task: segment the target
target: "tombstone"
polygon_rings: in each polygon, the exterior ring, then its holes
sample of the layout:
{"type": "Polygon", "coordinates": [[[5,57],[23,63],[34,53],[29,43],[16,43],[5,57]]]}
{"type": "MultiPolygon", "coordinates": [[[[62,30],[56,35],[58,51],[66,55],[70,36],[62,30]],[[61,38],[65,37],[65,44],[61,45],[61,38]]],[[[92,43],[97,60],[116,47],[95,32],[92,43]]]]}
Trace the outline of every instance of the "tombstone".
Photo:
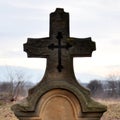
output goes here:
{"type": "Polygon", "coordinates": [[[61,8],[57,8],[56,11],[50,14],[50,36],[45,38],[28,38],[28,42],[24,44],[24,51],[27,52],[28,57],[35,57],[46,58],[47,60],[47,64],[46,71],[43,78],[40,83],[39,83],[33,88],[29,90],[29,94],[28,97],[19,103],[13,106],[12,105],[12,109],[19,120],[100,120],[100,119],[102,115],[106,110],[106,106],[102,105],[101,104],[94,101],[90,98],[90,91],[85,88],[78,83],[75,77],[73,67],[73,58],[76,57],[91,57],[92,53],[96,48],[95,47],[95,42],[92,41],[90,37],[82,39],[78,38],[74,38],[69,36],[69,13],[63,12],[65,11],[61,8]]]}

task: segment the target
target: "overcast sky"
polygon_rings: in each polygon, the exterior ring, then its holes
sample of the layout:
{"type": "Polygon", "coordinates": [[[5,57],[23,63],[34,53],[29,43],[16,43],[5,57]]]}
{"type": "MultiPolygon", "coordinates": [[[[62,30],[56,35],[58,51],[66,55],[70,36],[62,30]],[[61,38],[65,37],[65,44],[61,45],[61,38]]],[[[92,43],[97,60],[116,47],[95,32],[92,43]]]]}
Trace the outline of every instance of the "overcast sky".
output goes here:
{"type": "Polygon", "coordinates": [[[35,59],[27,58],[26,52],[23,52],[23,43],[26,43],[28,37],[35,38],[49,37],[49,14],[54,11],[57,7],[65,9],[63,10],[70,13],[70,36],[80,38],[92,37],[92,40],[96,42],[96,46],[97,50],[93,54],[91,58],[78,58],[74,59],[74,67],[76,75],[78,75],[81,80],[85,80],[92,79],[85,75],[87,74],[95,76],[93,77],[100,76],[97,78],[105,77],[110,74],[115,73],[120,74],[120,0],[0,0],[0,65],[7,65],[22,66],[32,68],[45,69],[46,61],[45,59],[35,59]],[[80,75],[82,76],[81,79],[80,75]]]}

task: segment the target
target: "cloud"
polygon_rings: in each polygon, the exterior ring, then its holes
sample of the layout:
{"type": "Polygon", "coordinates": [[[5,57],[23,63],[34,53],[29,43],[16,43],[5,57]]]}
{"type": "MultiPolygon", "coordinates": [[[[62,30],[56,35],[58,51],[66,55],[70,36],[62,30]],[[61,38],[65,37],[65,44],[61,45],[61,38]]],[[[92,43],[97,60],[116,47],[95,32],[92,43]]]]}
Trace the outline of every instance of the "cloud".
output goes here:
{"type": "Polygon", "coordinates": [[[11,66],[18,66],[30,68],[36,69],[40,69],[45,70],[46,66],[46,59],[42,58],[27,58],[27,54],[26,56],[25,54],[26,58],[2,58],[1,57],[0,62],[1,67],[2,65],[11,66]]]}
{"type": "Polygon", "coordinates": [[[38,69],[32,69],[24,67],[14,66],[0,66],[0,73],[3,73],[1,74],[0,75],[0,82],[10,81],[10,75],[15,77],[14,78],[13,80],[15,81],[16,79],[15,73],[22,75],[23,75],[24,80],[25,82],[28,81],[26,82],[30,81],[34,83],[38,83],[42,78],[44,74],[44,70],[38,69]]]}
{"type": "Polygon", "coordinates": [[[15,50],[10,50],[8,51],[0,52],[0,58],[23,58],[24,55],[22,51],[18,50],[19,51],[15,50]]]}
{"type": "Polygon", "coordinates": [[[100,75],[96,75],[91,73],[76,73],[75,75],[77,80],[81,83],[81,82],[84,83],[88,83],[92,80],[96,80],[94,79],[99,80],[105,80],[105,77],[100,75]]]}
{"type": "MultiPolygon", "coordinates": [[[[0,64],[18,65],[22,66],[33,67],[41,67],[40,61],[34,61],[31,63],[27,61],[32,59],[28,59],[26,53],[23,52],[23,45],[27,40],[28,37],[37,38],[48,37],[49,31],[49,13],[55,11],[56,7],[63,7],[65,11],[70,13],[70,18],[71,36],[74,37],[82,38],[91,36],[96,43],[97,49],[93,54],[92,58],[87,58],[83,59],[81,58],[77,61],[75,66],[76,72],[93,73],[97,75],[99,74],[101,75],[113,69],[111,66],[108,70],[105,66],[114,65],[120,65],[119,60],[120,62],[120,52],[119,54],[120,48],[120,33],[119,35],[120,27],[120,0],[74,0],[76,1],[70,0],[61,1],[51,0],[35,0],[37,1],[29,0],[12,0],[10,1],[6,0],[2,1],[2,0],[0,2],[1,11],[0,12],[1,17],[0,22],[0,49],[1,49],[0,54],[0,64]],[[34,62],[38,64],[36,66],[34,62]],[[28,60],[24,60],[25,58],[28,60]]],[[[43,69],[46,67],[44,65],[43,69]]]]}

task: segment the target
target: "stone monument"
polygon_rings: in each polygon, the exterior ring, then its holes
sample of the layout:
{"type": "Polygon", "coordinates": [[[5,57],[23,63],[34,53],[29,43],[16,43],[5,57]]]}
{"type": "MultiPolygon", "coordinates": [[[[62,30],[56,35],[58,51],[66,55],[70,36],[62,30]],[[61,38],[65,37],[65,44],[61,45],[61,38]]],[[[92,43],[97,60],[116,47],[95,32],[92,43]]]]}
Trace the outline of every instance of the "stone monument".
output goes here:
{"type": "Polygon", "coordinates": [[[61,8],[57,8],[56,11],[50,14],[50,36],[45,38],[36,38],[38,39],[28,38],[27,44],[24,44],[24,51],[27,52],[28,57],[39,57],[46,58],[47,60],[47,65],[45,74],[43,78],[40,83],[39,83],[33,88],[29,90],[29,94],[28,97],[19,103],[13,106],[12,105],[12,109],[19,120],[100,120],[100,118],[105,110],[106,112],[106,107],[103,105],[94,101],[90,98],[90,92],[85,88],[80,85],[77,81],[74,74],[73,67],[73,57],[91,57],[92,53],[96,48],[95,47],[95,42],[91,41],[91,37],[82,39],[70,37],[69,34],[69,13],[63,12],[65,11],[61,8]]]}

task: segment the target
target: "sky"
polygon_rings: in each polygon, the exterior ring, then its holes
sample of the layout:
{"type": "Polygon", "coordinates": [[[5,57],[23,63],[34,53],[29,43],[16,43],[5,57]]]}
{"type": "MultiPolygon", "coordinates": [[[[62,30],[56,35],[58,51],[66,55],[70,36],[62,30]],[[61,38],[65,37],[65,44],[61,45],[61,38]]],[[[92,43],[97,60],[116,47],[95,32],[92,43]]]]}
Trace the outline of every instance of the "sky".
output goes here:
{"type": "Polygon", "coordinates": [[[36,69],[45,71],[46,65],[46,59],[42,58],[27,58],[27,54],[23,50],[23,43],[27,43],[27,38],[41,38],[49,36],[49,14],[55,11],[56,8],[64,8],[64,12],[69,12],[70,16],[70,36],[72,37],[81,38],[92,37],[92,40],[96,42],[96,51],[93,52],[92,57],[88,58],[74,58],[74,69],[77,79],[81,80],[86,82],[92,79],[104,79],[111,74],[120,74],[120,0],[63,0],[33,0],[0,0],[0,66],[10,66],[8,65],[15,66],[26,67],[32,69],[36,69]]]}

